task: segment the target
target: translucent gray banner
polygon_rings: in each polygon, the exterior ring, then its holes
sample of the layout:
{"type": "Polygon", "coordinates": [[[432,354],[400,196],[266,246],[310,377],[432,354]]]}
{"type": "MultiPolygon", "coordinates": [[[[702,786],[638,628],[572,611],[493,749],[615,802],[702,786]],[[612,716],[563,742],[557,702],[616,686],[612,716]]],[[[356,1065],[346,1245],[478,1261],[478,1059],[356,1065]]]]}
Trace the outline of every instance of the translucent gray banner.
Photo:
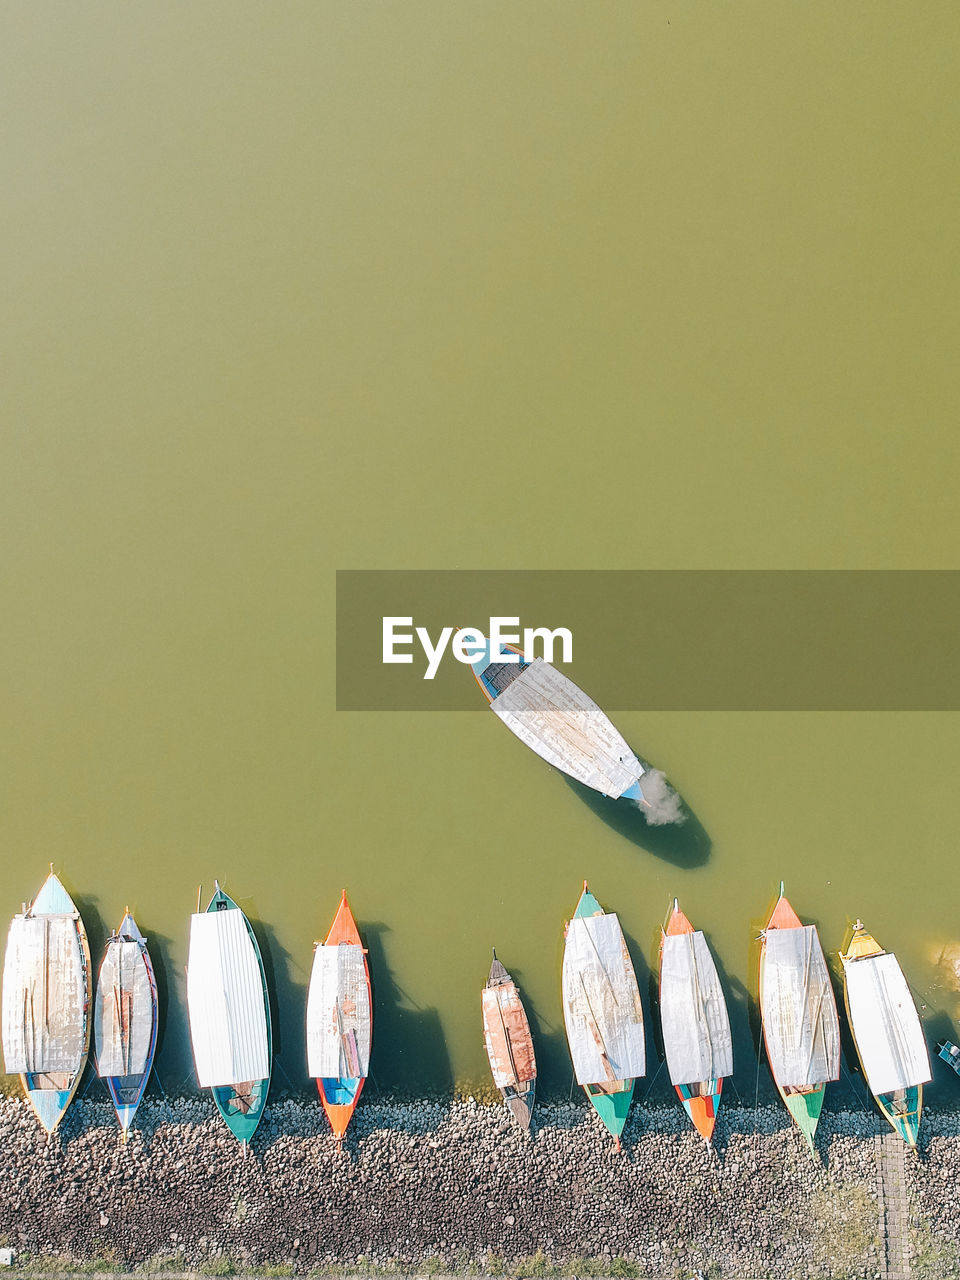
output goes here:
{"type": "Polygon", "coordinates": [[[344,570],[337,573],[337,707],[341,710],[481,710],[486,704],[469,667],[455,659],[451,634],[432,679],[425,679],[429,658],[414,629],[422,627],[428,646],[436,646],[445,628],[468,627],[487,632],[493,617],[518,618],[520,628],[566,628],[573,638],[572,662],[562,663],[558,644],[554,661],[604,709],[697,710],[953,710],[960,708],[960,571],[398,571],[344,570]],[[413,638],[393,643],[394,653],[412,655],[410,663],[384,663],[384,618],[411,619],[411,624],[393,623],[394,634],[413,638]]]}

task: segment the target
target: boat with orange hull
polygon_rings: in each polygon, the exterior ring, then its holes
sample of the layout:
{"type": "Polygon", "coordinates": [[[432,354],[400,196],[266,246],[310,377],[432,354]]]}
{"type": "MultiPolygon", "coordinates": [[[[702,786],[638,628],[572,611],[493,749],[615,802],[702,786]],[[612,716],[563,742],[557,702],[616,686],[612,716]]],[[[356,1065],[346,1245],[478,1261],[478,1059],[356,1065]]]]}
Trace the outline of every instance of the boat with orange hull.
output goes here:
{"type": "Polygon", "coordinates": [[[535,1098],[537,1072],[533,1042],[526,1013],[515,983],[494,952],[489,975],[481,997],[485,1045],[494,1081],[502,1095],[507,1109],[524,1131],[529,1131],[535,1098]]]}
{"type": "Polygon", "coordinates": [[[759,988],[764,1043],[771,1072],[780,1095],[812,1151],[826,1083],[840,1077],[839,1023],[836,1002],[822,949],[815,926],[804,926],[785,896],[782,882],[779,897],[761,937],[759,988]]]}
{"type": "Polygon", "coordinates": [[[372,1030],[372,996],[366,953],[344,891],[331,927],[324,941],[316,945],[306,1011],[308,1071],[316,1080],[321,1102],[337,1142],[342,1142],[368,1075],[372,1030]]]}
{"type": "Polygon", "coordinates": [[[712,1141],[724,1078],[733,1072],[732,1038],[726,1002],[714,961],[702,932],[695,930],[675,899],[666,926],[661,932],[659,983],[661,1022],[666,1059],[671,1081],[693,1124],[708,1144],[712,1141]]]}

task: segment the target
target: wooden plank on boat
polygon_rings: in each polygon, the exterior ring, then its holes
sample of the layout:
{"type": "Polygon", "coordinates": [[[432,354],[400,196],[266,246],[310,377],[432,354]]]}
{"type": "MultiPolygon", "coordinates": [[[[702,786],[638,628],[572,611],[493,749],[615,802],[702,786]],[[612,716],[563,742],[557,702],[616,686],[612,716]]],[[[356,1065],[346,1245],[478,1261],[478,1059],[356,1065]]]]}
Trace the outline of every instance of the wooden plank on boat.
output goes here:
{"type": "Polygon", "coordinates": [[[773,1076],[780,1086],[804,1087],[838,1079],[839,1075],[839,1027],[834,996],[823,952],[814,925],[796,928],[768,928],[766,932],[762,993],[762,1013],[766,1046],[773,1076]]]}
{"type": "Polygon", "coordinates": [[[598,706],[576,685],[550,664],[539,658],[523,670],[490,704],[493,711],[513,733],[546,761],[583,783],[616,799],[639,779],[645,771],[625,740],[598,706]]]}
{"type": "Polygon", "coordinates": [[[99,975],[94,1012],[95,1053],[98,1074],[102,1077],[124,1077],[142,1074],[146,1068],[153,1041],[153,991],[141,944],[112,937],[108,942],[99,975]]]}
{"type": "Polygon", "coordinates": [[[333,945],[318,945],[315,949],[308,995],[306,1016],[308,1072],[312,1078],[355,1078],[368,1076],[371,1044],[371,1021],[366,969],[362,946],[351,942],[333,945]]]}
{"type": "Polygon", "coordinates": [[[10,927],[4,966],[2,1014],[4,1060],[7,1073],[76,1073],[86,1053],[86,976],[76,915],[15,916],[10,927]]]}
{"type": "Polygon", "coordinates": [[[663,936],[661,951],[660,994],[663,1041],[671,1082],[675,1085],[719,1079],[731,1075],[733,1070],[732,1038],[726,1003],[713,957],[701,931],[663,936]]]}
{"type": "Polygon", "coordinates": [[[192,914],[187,979],[187,998],[192,1042],[199,1084],[203,1087],[222,1086],[266,1079],[270,1074],[270,1050],[261,971],[242,911],[238,909],[192,914]]]}
{"type": "Polygon", "coordinates": [[[516,986],[510,981],[496,986],[484,988],[482,992],[482,1011],[485,1042],[494,1082],[499,1089],[516,1088],[536,1078],[536,1066],[533,1045],[526,1016],[516,986]]]}
{"type": "Polygon", "coordinates": [[[629,1080],[645,1074],[645,1047],[642,1007],[635,975],[616,912],[575,918],[568,925],[563,959],[562,988],[566,1029],[577,1082],[582,1085],[607,1083],[614,1080],[629,1080]]]}
{"type": "Polygon", "coordinates": [[[845,977],[851,1025],[859,1054],[871,1092],[876,1096],[928,1082],[932,1079],[926,1042],[916,1008],[900,966],[893,954],[884,954],[853,960],[845,965],[845,977]]]}

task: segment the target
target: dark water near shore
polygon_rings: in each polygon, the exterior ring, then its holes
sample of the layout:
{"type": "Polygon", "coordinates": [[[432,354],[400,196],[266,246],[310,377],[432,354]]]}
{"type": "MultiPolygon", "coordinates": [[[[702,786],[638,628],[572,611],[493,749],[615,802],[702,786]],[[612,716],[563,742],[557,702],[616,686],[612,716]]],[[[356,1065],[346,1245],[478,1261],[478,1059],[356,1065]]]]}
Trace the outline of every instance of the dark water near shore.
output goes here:
{"type": "MultiPolygon", "coordinates": [[[[162,13],[103,3],[10,13],[0,52],[0,87],[8,128],[0,168],[8,213],[0,328],[5,364],[0,442],[0,830],[2,915],[36,892],[52,859],[81,904],[96,951],[128,903],[152,941],[165,1003],[159,1071],[168,1090],[190,1080],[182,979],[188,914],[217,877],[256,921],[279,1015],[277,1084],[306,1088],[302,1023],[311,952],[346,886],[369,947],[377,997],[373,1076],[384,1090],[474,1088],[485,1076],[478,1003],[492,944],[521,983],[533,1015],[545,1087],[564,1095],[571,1085],[558,998],[562,928],[586,876],[602,904],[620,913],[647,994],[659,925],[674,895],[712,941],[732,997],[739,1094],[755,1096],[755,937],[779,881],[834,955],[856,914],[900,960],[920,996],[930,1040],[957,1032],[960,929],[955,803],[960,721],[955,714],[622,713],[616,722],[638,751],[667,772],[695,816],[681,831],[655,831],[552,773],[481,709],[471,715],[334,712],[334,572],[337,567],[951,568],[957,543],[956,276],[957,9],[872,6],[869,23],[835,5],[742,4],[737,11],[414,3],[401,8],[244,4],[162,13]]],[[[929,1100],[957,1101],[960,1082],[943,1070],[929,1100]]],[[[618,626],[615,600],[597,628],[618,626]]]]}

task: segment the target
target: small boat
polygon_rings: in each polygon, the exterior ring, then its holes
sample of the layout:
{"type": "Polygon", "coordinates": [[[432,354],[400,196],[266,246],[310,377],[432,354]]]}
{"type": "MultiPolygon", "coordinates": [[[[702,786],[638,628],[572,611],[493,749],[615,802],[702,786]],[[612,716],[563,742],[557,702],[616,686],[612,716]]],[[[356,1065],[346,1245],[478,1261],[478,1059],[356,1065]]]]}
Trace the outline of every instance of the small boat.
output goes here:
{"type": "Polygon", "coordinates": [[[22,1087],[41,1124],[50,1134],[55,1130],[74,1095],[86,1064],[90,1040],[90,952],[84,926],[73,900],[52,870],[33,903],[13,918],[8,935],[3,974],[2,1037],[6,1072],[20,1074],[22,1087]]]}
{"type": "Polygon", "coordinates": [[[157,985],[147,943],[128,909],[116,932],[108,939],[99,973],[94,1009],[94,1036],[96,1068],[108,1091],[116,1109],[124,1141],[146,1088],[152,1067],[156,1045],[158,1022],[157,985]]]}
{"type": "Polygon", "coordinates": [[[615,799],[625,797],[646,805],[640,782],[645,770],[628,744],[604,713],[577,685],[542,658],[527,663],[515,646],[505,645],[493,650],[490,640],[472,662],[475,677],[494,714],[523,742],[546,761],[583,784],[615,799]]]}
{"type": "Polygon", "coordinates": [[[482,991],[482,1011],[485,1045],[495,1084],[502,1094],[507,1109],[524,1131],[529,1131],[534,1106],[537,1072],[533,1042],[525,1010],[516,985],[494,951],[487,982],[482,991]]]}
{"type": "Polygon", "coordinates": [[[695,1127],[707,1143],[711,1143],[724,1079],[733,1073],[732,1039],[727,1007],[714,960],[702,932],[695,930],[675,899],[666,927],[661,933],[659,988],[662,1032],[668,1072],[683,1105],[695,1127]]]}
{"type": "Polygon", "coordinates": [[[605,913],[588,889],[586,881],[574,915],[566,928],[562,967],[562,993],[565,1024],[575,1077],[615,1141],[617,1151],[632,1098],[635,1080],[646,1073],[643,1012],[636,976],[616,913],[605,913]]]}
{"type": "Polygon", "coordinates": [[[844,977],[844,997],[853,1038],[866,1080],[877,1104],[893,1128],[909,1146],[916,1147],[922,1106],[923,1085],[932,1079],[929,1056],[920,1020],[905,978],[895,955],[885,952],[857,919],[849,946],[840,953],[844,977]]]}
{"type": "Polygon", "coordinates": [[[947,1063],[956,1074],[960,1075],[960,1047],[947,1040],[940,1041],[937,1047],[938,1057],[947,1063]]]}
{"type": "Polygon", "coordinates": [[[246,1148],[263,1114],[269,1089],[272,1058],[272,1031],[268,992],[261,953],[251,925],[240,908],[217,884],[205,912],[192,914],[187,971],[187,1003],[193,1051],[199,1086],[210,1087],[218,1110],[232,1133],[246,1148]]]}
{"type": "Polygon", "coordinates": [[[332,925],[323,943],[316,944],[306,1009],[306,1032],[309,1075],[316,1079],[321,1102],[338,1143],[342,1142],[369,1072],[372,1031],[372,994],[366,954],[344,890],[332,925]]]}
{"type": "Polygon", "coordinates": [[[822,1107],[825,1083],[839,1078],[839,1023],[834,995],[822,949],[815,926],[804,926],[787,900],[781,882],[780,895],[761,938],[759,991],[764,1040],[769,1065],[780,1095],[813,1152],[814,1137],[822,1107]]]}

